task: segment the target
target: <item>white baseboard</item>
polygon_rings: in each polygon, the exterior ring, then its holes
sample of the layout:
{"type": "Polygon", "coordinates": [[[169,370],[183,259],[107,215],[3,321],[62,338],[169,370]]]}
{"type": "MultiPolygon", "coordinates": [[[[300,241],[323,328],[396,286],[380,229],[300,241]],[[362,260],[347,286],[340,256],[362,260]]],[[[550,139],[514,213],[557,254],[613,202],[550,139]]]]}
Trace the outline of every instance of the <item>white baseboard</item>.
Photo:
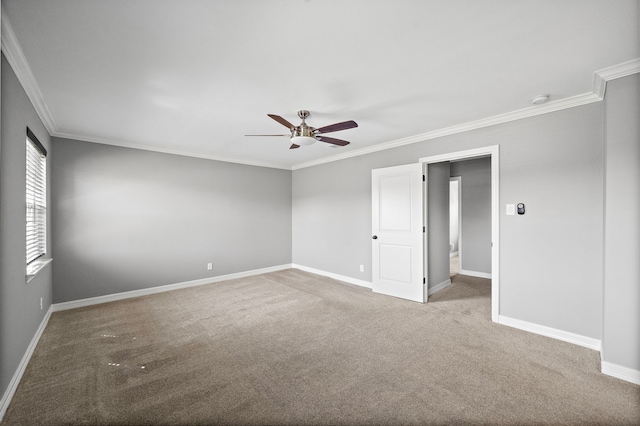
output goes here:
{"type": "Polygon", "coordinates": [[[350,277],[337,274],[301,265],[294,264],[290,267],[297,269],[307,272],[328,277],[334,279],[367,288],[372,289],[372,283],[367,281],[357,279],[350,277]]]}
{"type": "Polygon", "coordinates": [[[465,275],[475,277],[490,279],[492,279],[492,274],[490,273],[481,272],[465,270],[466,269],[460,269],[458,273],[461,275],[465,275]]]}
{"type": "Polygon", "coordinates": [[[27,366],[36,347],[47,325],[53,311],[51,306],[47,311],[28,347],[17,369],[0,401],[0,420],[1,422],[15,393],[27,366]]]}
{"type": "Polygon", "coordinates": [[[181,289],[215,283],[217,282],[246,277],[288,269],[292,267],[291,263],[277,266],[258,269],[254,270],[231,274],[207,278],[172,284],[125,292],[118,293],[73,301],[59,303],[52,305],[53,312],[61,311],[89,306],[137,297],[181,289]]]}
{"type": "Polygon", "coordinates": [[[574,344],[598,351],[601,351],[601,341],[597,339],[592,338],[561,330],[541,325],[499,315],[498,319],[498,323],[504,325],[530,332],[574,344]]]}
{"type": "Polygon", "coordinates": [[[453,252],[450,252],[450,257],[453,257],[458,256],[459,252],[457,251],[453,252]]]}
{"type": "Polygon", "coordinates": [[[640,385],[640,371],[608,362],[602,360],[601,365],[601,373],[614,377],[636,384],[640,385]]]}
{"type": "Polygon", "coordinates": [[[430,296],[443,289],[451,285],[451,280],[449,279],[428,289],[428,296],[430,296]]]}

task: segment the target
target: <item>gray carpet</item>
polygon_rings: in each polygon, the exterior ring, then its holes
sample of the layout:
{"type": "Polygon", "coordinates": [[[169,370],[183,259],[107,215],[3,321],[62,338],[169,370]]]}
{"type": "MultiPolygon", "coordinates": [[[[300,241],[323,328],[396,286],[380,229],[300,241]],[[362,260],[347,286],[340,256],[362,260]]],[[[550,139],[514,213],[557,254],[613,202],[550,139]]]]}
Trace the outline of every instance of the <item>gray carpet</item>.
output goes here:
{"type": "Polygon", "coordinates": [[[451,286],[431,297],[426,305],[375,294],[369,290],[293,269],[279,272],[68,311],[53,314],[27,368],[2,425],[96,424],[100,425],[229,424],[639,424],[640,414],[640,387],[599,373],[599,354],[594,351],[490,322],[490,281],[456,275],[451,286]]]}

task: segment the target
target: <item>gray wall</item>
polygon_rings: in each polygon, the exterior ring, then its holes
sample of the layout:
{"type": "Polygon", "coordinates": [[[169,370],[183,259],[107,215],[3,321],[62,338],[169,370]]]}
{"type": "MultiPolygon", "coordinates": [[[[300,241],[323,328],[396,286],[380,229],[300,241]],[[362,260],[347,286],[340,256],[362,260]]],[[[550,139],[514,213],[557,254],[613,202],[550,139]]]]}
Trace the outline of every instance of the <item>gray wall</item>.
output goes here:
{"type": "Polygon", "coordinates": [[[492,239],[491,226],[491,157],[454,162],[451,163],[451,176],[461,176],[461,228],[460,269],[466,271],[491,274],[491,245],[492,239]]]}
{"type": "MultiPolygon", "coordinates": [[[[26,126],[31,129],[48,151],[48,175],[53,155],[49,136],[13,71],[2,54],[1,94],[2,98],[1,126],[0,189],[0,396],[5,392],[42,320],[51,304],[52,282],[52,264],[47,265],[29,283],[25,283],[26,258],[25,192],[26,188],[26,126]],[[43,298],[43,309],[40,308],[40,298],[43,298]]],[[[51,200],[49,184],[47,197],[49,205],[48,214],[48,225],[50,225],[51,200]]],[[[51,238],[48,238],[47,251],[51,256],[51,238]]]]}
{"type": "Polygon", "coordinates": [[[605,255],[604,278],[605,287],[604,300],[603,361],[640,371],[640,220],[640,123],[640,74],[608,82],[606,90],[605,177],[606,181],[605,194],[605,255]]]}
{"type": "Polygon", "coordinates": [[[291,171],[256,167],[63,139],[52,138],[56,153],[52,169],[54,248],[56,255],[54,274],[54,303],[62,302],[230,274],[291,263],[291,171]],[[213,262],[213,270],[208,272],[206,265],[213,262]]]}
{"type": "Polygon", "coordinates": [[[597,103],[485,128],[294,171],[293,178],[293,263],[371,282],[371,169],[417,162],[419,158],[485,146],[500,145],[500,185],[501,315],[559,329],[597,339],[601,338],[602,316],[603,126],[603,103],[597,103]],[[504,203],[527,203],[527,214],[523,216],[504,216],[504,203]],[[357,272],[360,264],[365,265],[365,273],[357,272]]]}
{"type": "Polygon", "coordinates": [[[449,232],[449,189],[450,166],[449,162],[427,164],[427,240],[428,244],[427,255],[427,278],[428,290],[443,283],[450,279],[449,232]]]}

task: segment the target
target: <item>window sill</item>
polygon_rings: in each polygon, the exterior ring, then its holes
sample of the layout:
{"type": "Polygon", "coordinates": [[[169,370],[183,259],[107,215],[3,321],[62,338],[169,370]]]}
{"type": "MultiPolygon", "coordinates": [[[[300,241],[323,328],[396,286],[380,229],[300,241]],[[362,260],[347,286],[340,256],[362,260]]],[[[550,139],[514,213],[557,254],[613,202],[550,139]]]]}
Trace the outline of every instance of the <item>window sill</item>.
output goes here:
{"type": "Polygon", "coordinates": [[[44,267],[54,260],[51,258],[46,258],[44,259],[39,259],[34,261],[27,265],[26,272],[26,281],[27,283],[31,281],[44,267]]]}

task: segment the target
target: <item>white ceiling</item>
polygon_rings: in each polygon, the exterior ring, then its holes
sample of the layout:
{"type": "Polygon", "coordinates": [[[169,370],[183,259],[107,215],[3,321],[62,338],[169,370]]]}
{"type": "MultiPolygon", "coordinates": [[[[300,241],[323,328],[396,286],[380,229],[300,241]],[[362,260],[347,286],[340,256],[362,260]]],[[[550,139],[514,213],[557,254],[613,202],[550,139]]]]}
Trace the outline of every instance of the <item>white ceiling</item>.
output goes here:
{"type": "Polygon", "coordinates": [[[553,102],[593,92],[594,71],[640,57],[638,0],[545,0],[525,1],[503,0],[216,0],[3,0],[3,31],[13,31],[41,96],[40,115],[49,115],[49,131],[58,136],[288,169],[370,150],[379,145],[527,108],[533,95],[549,94],[553,102]],[[287,133],[287,129],[265,115],[278,114],[297,125],[300,108],[312,112],[307,124],[318,127],[353,118],[360,127],[328,135],[351,141],[350,146],[333,149],[321,142],[292,151],[286,137],[244,137],[256,133],[287,133]]]}

